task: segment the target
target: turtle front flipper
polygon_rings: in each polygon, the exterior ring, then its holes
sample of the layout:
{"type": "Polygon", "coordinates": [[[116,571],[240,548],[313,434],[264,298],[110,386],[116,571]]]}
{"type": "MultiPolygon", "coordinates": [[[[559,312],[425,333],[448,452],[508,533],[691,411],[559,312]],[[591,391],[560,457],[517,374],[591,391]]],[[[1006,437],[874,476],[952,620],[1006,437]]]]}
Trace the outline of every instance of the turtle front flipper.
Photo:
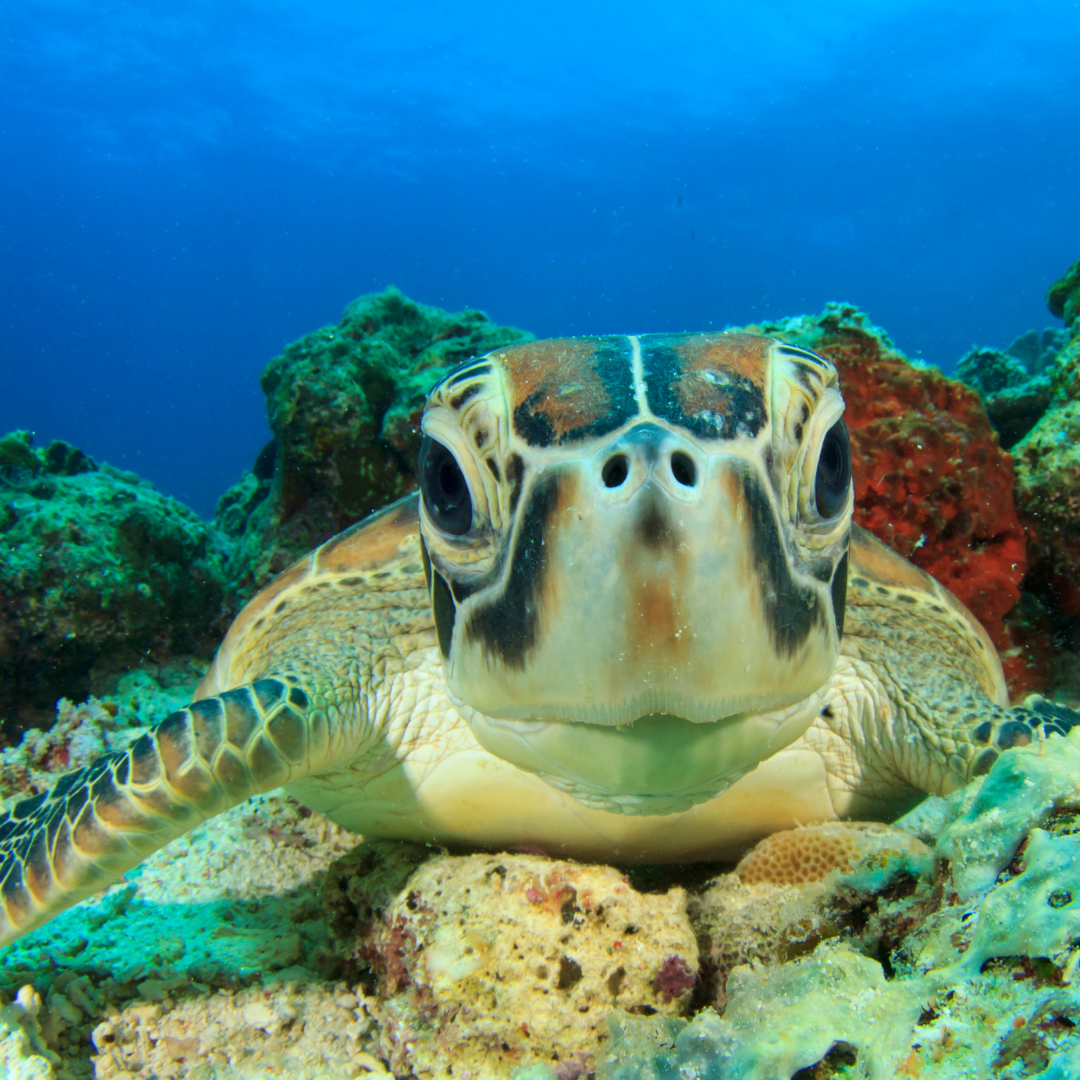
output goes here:
{"type": "Polygon", "coordinates": [[[324,763],[331,739],[324,711],[313,707],[308,692],[295,677],[259,679],[247,686],[197,701],[172,714],[125,750],[107,754],[86,767],[64,776],[50,792],[15,803],[0,820],[0,945],[8,943],[108,884],[153,852],[196,825],[259,792],[270,791],[324,763]]]}
{"type": "Polygon", "coordinates": [[[1006,708],[990,707],[988,716],[975,725],[968,724],[970,747],[964,757],[966,765],[964,781],[987,773],[1003,750],[1026,745],[1057,735],[1066,735],[1074,728],[1080,726],[1080,713],[1062,704],[1050,701],[1041,695],[1032,694],[1022,704],[1006,708]]]}
{"type": "Polygon", "coordinates": [[[840,817],[893,817],[924,794],[946,795],[989,771],[1002,751],[1067,733],[1080,724],[1080,713],[1034,695],[1022,704],[1010,705],[1002,664],[988,634],[965,607],[939,583],[857,527],[853,528],[844,643],[835,674],[823,693],[821,713],[803,739],[825,762],[831,803],[840,817]]]}

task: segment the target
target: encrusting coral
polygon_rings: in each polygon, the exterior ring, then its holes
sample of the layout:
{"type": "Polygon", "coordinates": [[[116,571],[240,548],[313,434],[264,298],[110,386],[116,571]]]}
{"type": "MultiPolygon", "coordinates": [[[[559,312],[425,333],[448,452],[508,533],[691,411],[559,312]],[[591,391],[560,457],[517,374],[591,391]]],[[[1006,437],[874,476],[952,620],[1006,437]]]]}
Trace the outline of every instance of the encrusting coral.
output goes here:
{"type": "MultiPolygon", "coordinates": [[[[23,1080],[154,1077],[169,1080],[355,1079],[362,1076],[510,1080],[627,1080],[824,1077],[1073,1077],[1080,1054],[1080,950],[1080,736],[1004,753],[984,780],[891,826],[838,822],[774,835],[725,873],[667,869],[663,889],[649,890],[649,875],[519,853],[458,855],[417,844],[365,843],[280,795],[261,796],[186,834],[110,889],[22,939],[0,956],[0,1074],[23,1080]]],[[[415,412],[424,389],[460,357],[523,336],[473,312],[449,316],[389,292],[351,304],[342,325],[312,334],[275,361],[267,391],[278,440],[219,509],[229,540],[209,538],[206,549],[219,562],[231,550],[241,593],[290,555],[413,483],[403,463],[416,447],[415,412]]],[[[841,368],[856,451],[858,519],[962,593],[1005,647],[1011,642],[1001,615],[1014,600],[1025,562],[1005,565],[1023,539],[1008,497],[1009,466],[971,390],[908,361],[853,307],[832,304],[825,313],[760,328],[829,354],[841,368]]],[[[175,677],[147,667],[81,704],[61,701],[56,725],[0,752],[0,795],[40,791],[60,772],[119,745],[186,700],[199,673],[195,663],[175,677]]],[[[69,480],[111,493],[133,487],[137,507],[157,493],[59,443],[40,451],[18,434],[0,441],[0,473],[13,495],[0,525],[69,480]]],[[[1039,450],[1029,476],[1067,476],[1068,446],[1046,464],[1079,382],[1076,340],[1047,367],[1056,398],[1026,441],[1039,450]]],[[[1069,513],[1033,482],[1026,515],[1044,565],[1069,568],[1069,513]]],[[[99,652],[123,666],[126,652],[99,652]]],[[[1026,684],[1013,662],[1013,689],[1026,684]]]]}
{"type": "Polygon", "coordinates": [[[378,990],[372,1010],[381,1027],[382,1052],[395,1074],[433,1080],[462,1076],[505,1077],[516,1067],[546,1063],[566,1078],[591,1072],[604,1019],[614,1007],[651,1015],[677,1015],[685,1010],[697,981],[698,947],[687,917],[685,891],[675,887],[662,894],[639,894],[618,870],[520,854],[434,855],[408,873],[410,861],[426,854],[415,845],[382,844],[374,852],[361,848],[332,869],[324,892],[340,930],[350,894],[361,908],[351,920],[353,949],[378,974],[378,990]]]}
{"type": "MultiPolygon", "coordinates": [[[[950,798],[932,870],[917,860],[873,886],[863,864],[847,875],[837,869],[816,885],[797,887],[771,910],[780,917],[789,903],[788,928],[817,917],[818,925],[804,925],[802,940],[788,934],[786,960],[781,949],[730,970],[717,1003],[724,1013],[703,1009],[691,1021],[614,1015],[597,1073],[599,1080],[754,1080],[787,1080],[803,1069],[815,1068],[814,1076],[919,1077],[923,1080],[964,1076],[1027,1076],[1042,1072],[1055,1060],[1080,1059],[1080,994],[1073,985],[1080,967],[1080,787],[1080,736],[1005,752],[983,781],[950,798]]],[[[711,925],[690,905],[699,932],[731,922],[730,909],[715,907],[711,925]]],[[[768,922],[767,905],[758,900],[758,919],[768,922]]]]}
{"type": "Polygon", "coordinates": [[[1038,422],[1012,449],[1016,464],[1016,497],[1022,519],[1029,534],[1044,592],[1062,614],[1074,619],[1080,616],[1080,318],[1080,262],[1076,263],[1048,292],[1047,301],[1052,313],[1064,318],[1072,336],[1048,370],[1051,400],[1038,422]]]}

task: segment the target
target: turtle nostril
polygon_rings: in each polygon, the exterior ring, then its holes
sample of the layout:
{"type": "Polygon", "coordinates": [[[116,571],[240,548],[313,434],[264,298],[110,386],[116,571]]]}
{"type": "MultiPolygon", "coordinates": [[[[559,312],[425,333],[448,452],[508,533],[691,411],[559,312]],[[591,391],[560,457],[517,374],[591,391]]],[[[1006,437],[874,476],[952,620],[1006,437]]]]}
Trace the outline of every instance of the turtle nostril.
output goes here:
{"type": "Polygon", "coordinates": [[[622,485],[628,474],[628,462],[625,455],[620,454],[611,458],[603,467],[601,476],[604,483],[608,488],[616,488],[622,485]]]}
{"type": "Polygon", "coordinates": [[[693,461],[686,453],[677,452],[671,455],[670,465],[672,474],[677,482],[683,486],[692,487],[696,479],[696,468],[693,461]]]}

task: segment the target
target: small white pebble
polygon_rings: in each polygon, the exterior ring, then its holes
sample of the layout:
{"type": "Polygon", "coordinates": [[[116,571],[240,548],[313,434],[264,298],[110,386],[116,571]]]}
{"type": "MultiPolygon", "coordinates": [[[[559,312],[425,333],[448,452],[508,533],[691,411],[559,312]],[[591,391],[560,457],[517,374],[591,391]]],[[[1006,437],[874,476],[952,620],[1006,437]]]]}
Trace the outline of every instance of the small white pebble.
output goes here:
{"type": "Polygon", "coordinates": [[[278,1019],[274,1011],[264,1004],[259,1002],[253,1002],[243,1007],[242,1015],[246,1023],[251,1026],[265,1028],[274,1024],[278,1019]]]}

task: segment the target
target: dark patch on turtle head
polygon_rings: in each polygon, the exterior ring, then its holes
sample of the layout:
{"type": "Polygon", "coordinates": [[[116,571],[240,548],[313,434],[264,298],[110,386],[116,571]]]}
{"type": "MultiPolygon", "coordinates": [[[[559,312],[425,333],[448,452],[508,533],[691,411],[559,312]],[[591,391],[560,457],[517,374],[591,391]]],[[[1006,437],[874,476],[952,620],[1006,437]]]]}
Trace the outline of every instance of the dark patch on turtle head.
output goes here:
{"type": "Polygon", "coordinates": [[[644,507],[637,525],[638,536],[643,546],[650,551],[672,546],[675,536],[671,522],[666,512],[656,499],[651,499],[644,507]]]}
{"type": "Polygon", "coordinates": [[[466,626],[466,637],[471,642],[478,642],[487,654],[497,657],[511,668],[523,669],[529,653],[536,644],[539,630],[544,580],[547,569],[546,536],[551,519],[559,504],[559,473],[553,471],[539,475],[529,494],[521,515],[521,520],[503,590],[488,603],[477,607],[469,616],[466,626]]]}
{"type": "Polygon", "coordinates": [[[456,618],[456,605],[447,582],[438,571],[432,570],[432,606],[440,650],[444,658],[449,657],[456,618]]]}
{"type": "Polygon", "coordinates": [[[798,583],[792,575],[781,539],[780,528],[771,503],[758,478],[750,472],[742,472],[741,477],[742,494],[749,511],[752,557],[759,581],[764,611],[771,638],[779,654],[791,658],[805,642],[813,629],[824,625],[821,601],[815,591],[798,583]]]}
{"type": "Polygon", "coordinates": [[[831,590],[834,613],[838,638],[842,638],[845,620],[848,566],[848,556],[846,551],[837,566],[832,581],[831,590]]]}

